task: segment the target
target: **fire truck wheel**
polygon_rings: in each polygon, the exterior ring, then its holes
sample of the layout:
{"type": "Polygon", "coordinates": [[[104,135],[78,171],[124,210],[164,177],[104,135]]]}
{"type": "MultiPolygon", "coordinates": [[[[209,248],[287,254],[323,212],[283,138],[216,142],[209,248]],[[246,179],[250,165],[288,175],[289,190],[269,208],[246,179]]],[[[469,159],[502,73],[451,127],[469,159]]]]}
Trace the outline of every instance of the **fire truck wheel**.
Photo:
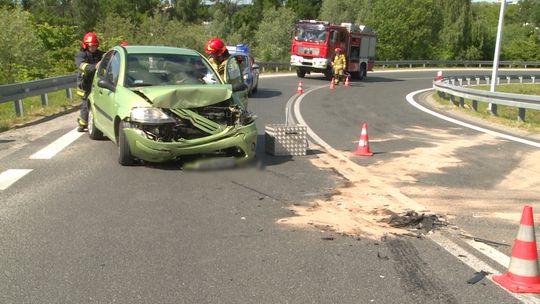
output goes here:
{"type": "Polygon", "coordinates": [[[365,80],[367,77],[367,70],[365,64],[362,64],[360,70],[359,75],[360,73],[360,75],[359,79],[361,80],[365,80]]]}
{"type": "Polygon", "coordinates": [[[304,78],[306,73],[306,71],[301,69],[297,69],[296,72],[298,77],[300,78],[304,78]]]}

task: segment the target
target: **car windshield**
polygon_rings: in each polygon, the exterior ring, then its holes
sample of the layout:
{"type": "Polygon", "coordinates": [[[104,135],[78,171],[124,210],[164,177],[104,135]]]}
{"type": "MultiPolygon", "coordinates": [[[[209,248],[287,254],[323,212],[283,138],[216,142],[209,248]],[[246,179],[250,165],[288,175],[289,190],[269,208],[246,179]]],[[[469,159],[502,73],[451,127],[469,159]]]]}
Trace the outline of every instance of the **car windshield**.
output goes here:
{"type": "Polygon", "coordinates": [[[152,86],[194,84],[214,84],[219,83],[218,76],[216,76],[212,69],[200,56],[194,55],[168,54],[128,54],[126,68],[126,87],[152,86]]]}
{"type": "Polygon", "coordinates": [[[295,38],[297,41],[304,42],[310,42],[325,43],[327,39],[328,35],[328,31],[327,30],[323,28],[307,27],[303,27],[299,26],[298,28],[297,26],[295,38]]]}

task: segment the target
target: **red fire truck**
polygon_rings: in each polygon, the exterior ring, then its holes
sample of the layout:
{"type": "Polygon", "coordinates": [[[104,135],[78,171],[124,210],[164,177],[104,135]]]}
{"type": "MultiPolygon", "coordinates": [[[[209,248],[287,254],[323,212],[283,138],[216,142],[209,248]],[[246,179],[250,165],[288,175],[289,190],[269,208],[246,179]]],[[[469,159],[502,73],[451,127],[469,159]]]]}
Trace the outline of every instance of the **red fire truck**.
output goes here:
{"type": "Polygon", "coordinates": [[[329,22],[313,20],[300,20],[296,25],[292,41],[290,65],[296,68],[297,76],[303,78],[307,74],[314,72],[323,73],[327,79],[331,78],[333,73],[332,71],[331,62],[335,54],[335,48],[339,47],[343,50],[347,60],[347,71],[354,79],[364,79],[367,75],[367,71],[372,71],[375,59],[376,33],[370,28],[364,25],[358,25],[349,23],[331,24],[329,22]]]}

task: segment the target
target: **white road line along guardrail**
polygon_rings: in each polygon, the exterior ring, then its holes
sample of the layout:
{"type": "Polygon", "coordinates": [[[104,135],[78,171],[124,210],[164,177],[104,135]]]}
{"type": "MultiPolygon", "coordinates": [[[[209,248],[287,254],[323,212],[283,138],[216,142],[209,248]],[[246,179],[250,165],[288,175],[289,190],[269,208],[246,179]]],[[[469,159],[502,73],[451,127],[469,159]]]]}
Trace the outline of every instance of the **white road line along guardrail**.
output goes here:
{"type": "MultiPolygon", "coordinates": [[[[456,106],[464,107],[464,99],[470,99],[472,102],[472,110],[478,111],[478,101],[489,103],[509,106],[518,108],[518,121],[525,121],[525,109],[529,109],[540,110],[540,96],[529,95],[497,92],[493,92],[462,87],[462,80],[460,77],[459,85],[455,85],[455,80],[450,80],[446,79],[442,81],[437,81],[433,83],[433,88],[441,94],[449,94],[452,101],[456,106]],[[459,102],[454,100],[455,96],[459,98],[459,102]]],[[[523,76],[519,76],[520,83],[523,83],[523,76]]],[[[531,83],[534,83],[536,77],[531,77],[531,83]]],[[[489,82],[489,78],[486,76],[486,82],[489,82]]],[[[479,78],[477,78],[477,85],[479,82],[479,78]]],[[[507,76],[507,82],[510,82],[508,78],[507,76]]],[[[496,111],[492,114],[496,115],[496,111]]]]}
{"type": "Polygon", "coordinates": [[[406,96],[406,100],[413,106],[422,111],[431,115],[455,124],[474,130],[502,138],[512,141],[517,142],[538,148],[540,148],[540,143],[522,138],[494,131],[461,121],[441,114],[426,108],[417,103],[414,99],[414,96],[421,93],[432,90],[433,89],[428,88],[410,93],[406,96]]]}

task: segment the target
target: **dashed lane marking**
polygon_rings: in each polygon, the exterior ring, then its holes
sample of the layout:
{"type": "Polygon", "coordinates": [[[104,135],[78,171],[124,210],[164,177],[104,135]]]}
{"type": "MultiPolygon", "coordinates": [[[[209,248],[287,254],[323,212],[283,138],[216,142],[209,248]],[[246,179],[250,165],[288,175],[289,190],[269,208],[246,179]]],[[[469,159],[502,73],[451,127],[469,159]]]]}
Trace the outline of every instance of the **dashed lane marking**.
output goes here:
{"type": "Polygon", "coordinates": [[[73,129],[73,130],[67,133],[50,144],[44,148],[30,156],[30,159],[50,159],[66,147],[83,135],[85,133],[78,132],[77,129],[73,129]]]}
{"type": "Polygon", "coordinates": [[[32,169],[8,169],[0,174],[0,190],[4,190],[11,186],[14,183],[32,171],[32,169]]]}

